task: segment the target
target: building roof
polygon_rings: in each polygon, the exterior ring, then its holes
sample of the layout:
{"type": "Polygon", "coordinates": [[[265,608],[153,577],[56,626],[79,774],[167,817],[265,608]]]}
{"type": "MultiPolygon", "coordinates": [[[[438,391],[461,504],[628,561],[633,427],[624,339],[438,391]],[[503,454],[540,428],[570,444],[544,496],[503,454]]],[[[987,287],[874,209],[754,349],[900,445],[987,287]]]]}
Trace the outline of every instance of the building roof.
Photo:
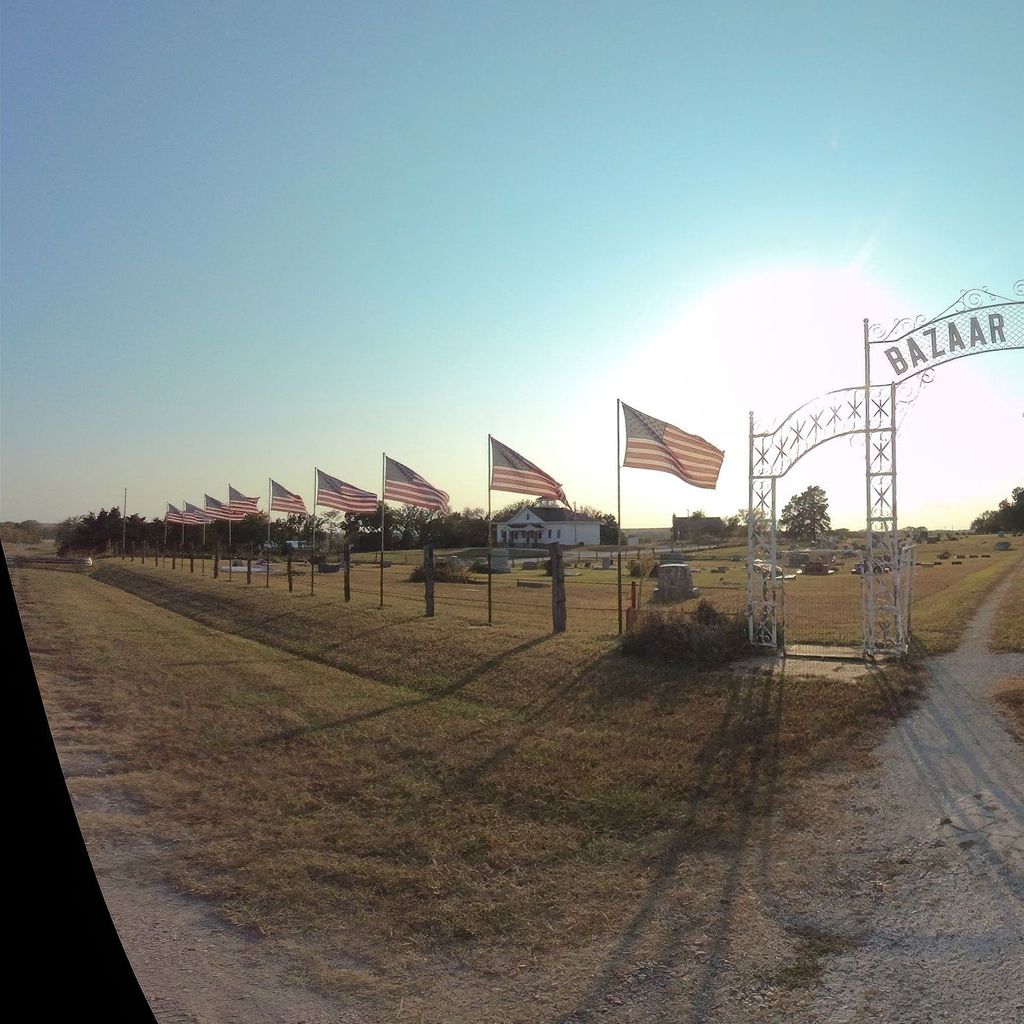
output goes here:
{"type": "Polygon", "coordinates": [[[600,523],[602,520],[584,516],[576,516],[573,510],[561,507],[539,505],[537,506],[529,506],[518,510],[508,519],[501,521],[501,525],[509,523],[524,511],[528,511],[542,521],[548,523],[564,522],[591,523],[600,523]]]}

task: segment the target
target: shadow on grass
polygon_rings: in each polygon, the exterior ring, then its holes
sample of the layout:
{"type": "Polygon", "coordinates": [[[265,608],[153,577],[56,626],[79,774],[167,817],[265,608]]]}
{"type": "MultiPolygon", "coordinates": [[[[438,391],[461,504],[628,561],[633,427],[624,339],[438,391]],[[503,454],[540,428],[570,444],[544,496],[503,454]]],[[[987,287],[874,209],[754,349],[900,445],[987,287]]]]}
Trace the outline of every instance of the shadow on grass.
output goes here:
{"type": "Polygon", "coordinates": [[[637,911],[624,929],[576,1009],[559,1019],[564,1024],[577,1024],[592,1017],[622,983],[619,979],[658,922],[659,915],[667,912],[670,919],[660,923],[665,934],[652,958],[663,967],[673,967],[680,959],[681,935],[691,928],[681,917],[671,921],[678,883],[674,875],[702,832],[699,816],[704,803],[717,792],[716,773],[723,771],[729,775],[734,759],[745,753],[748,759],[739,790],[726,801],[733,810],[731,826],[720,838],[719,848],[726,863],[718,901],[720,911],[712,926],[711,947],[696,987],[689,1019],[695,1022],[711,1021],[714,997],[732,931],[735,899],[741,882],[745,850],[755,817],[773,810],[778,787],[780,766],[779,732],[785,706],[785,684],[783,676],[735,677],[726,681],[729,696],[715,730],[697,753],[698,777],[679,824],[669,834],[654,864],[654,875],[637,911]]]}

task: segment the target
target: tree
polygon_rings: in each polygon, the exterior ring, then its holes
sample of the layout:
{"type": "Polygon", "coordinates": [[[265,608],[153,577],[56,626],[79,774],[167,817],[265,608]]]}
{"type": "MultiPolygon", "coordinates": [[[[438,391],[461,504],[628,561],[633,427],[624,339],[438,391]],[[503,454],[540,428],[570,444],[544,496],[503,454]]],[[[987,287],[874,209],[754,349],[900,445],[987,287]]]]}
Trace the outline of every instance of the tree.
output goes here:
{"type": "Polygon", "coordinates": [[[831,527],[826,494],[820,486],[812,485],[803,492],[791,498],[779,518],[779,524],[789,535],[799,539],[808,539],[814,542],[823,534],[829,531],[831,527]]]}
{"type": "Polygon", "coordinates": [[[1018,486],[1011,491],[1011,499],[1002,499],[997,510],[988,510],[974,520],[971,525],[972,531],[978,533],[996,533],[1002,531],[1024,531],[1024,487],[1018,486]]]}

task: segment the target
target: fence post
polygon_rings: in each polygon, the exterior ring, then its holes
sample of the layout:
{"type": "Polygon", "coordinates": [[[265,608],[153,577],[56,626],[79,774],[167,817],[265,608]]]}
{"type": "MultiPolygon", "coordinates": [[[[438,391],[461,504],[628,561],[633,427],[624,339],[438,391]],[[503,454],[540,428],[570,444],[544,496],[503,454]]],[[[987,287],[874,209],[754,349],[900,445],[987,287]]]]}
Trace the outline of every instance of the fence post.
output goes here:
{"type": "Polygon", "coordinates": [[[351,596],[350,580],[351,546],[347,543],[343,545],[344,568],[344,600],[346,603],[350,602],[351,596]]]}
{"type": "Polygon", "coordinates": [[[287,573],[289,593],[293,592],[292,561],[292,553],[290,548],[287,555],[286,569],[287,573]]]}
{"type": "Polygon", "coordinates": [[[564,570],[562,551],[558,542],[548,545],[550,554],[552,575],[552,611],[553,633],[559,633],[566,630],[566,604],[564,570]]]}
{"type": "Polygon", "coordinates": [[[190,549],[189,557],[190,561],[190,573],[194,575],[194,544],[190,549]]]}
{"type": "Polygon", "coordinates": [[[252,560],[251,555],[247,560],[247,564],[246,581],[247,585],[251,585],[252,567],[252,560]]]}
{"type": "Polygon", "coordinates": [[[131,552],[130,561],[134,563],[135,555],[135,545],[134,540],[131,545],[131,552]]]}
{"type": "Polygon", "coordinates": [[[425,595],[425,617],[434,617],[434,552],[433,545],[429,543],[423,547],[423,564],[425,595]]]}
{"type": "Polygon", "coordinates": [[[265,588],[269,588],[270,570],[270,564],[271,554],[268,549],[265,554],[266,573],[266,577],[265,588]]]}
{"type": "Polygon", "coordinates": [[[229,572],[229,581],[232,581],[233,569],[233,552],[231,548],[229,548],[227,554],[228,554],[229,572]]]}
{"type": "Polygon", "coordinates": [[[638,608],[638,592],[637,583],[634,579],[631,583],[631,590],[630,605],[626,612],[626,628],[627,632],[631,631],[635,628],[638,608]]]}
{"type": "Polygon", "coordinates": [[[310,593],[313,597],[314,589],[314,578],[316,567],[316,555],[314,553],[310,555],[310,593]]]}
{"type": "Polygon", "coordinates": [[[176,559],[177,557],[175,552],[172,552],[172,571],[176,569],[176,559]]]}
{"type": "Polygon", "coordinates": [[[215,544],[213,556],[213,576],[216,580],[219,576],[220,568],[220,546],[218,540],[215,544]]]}

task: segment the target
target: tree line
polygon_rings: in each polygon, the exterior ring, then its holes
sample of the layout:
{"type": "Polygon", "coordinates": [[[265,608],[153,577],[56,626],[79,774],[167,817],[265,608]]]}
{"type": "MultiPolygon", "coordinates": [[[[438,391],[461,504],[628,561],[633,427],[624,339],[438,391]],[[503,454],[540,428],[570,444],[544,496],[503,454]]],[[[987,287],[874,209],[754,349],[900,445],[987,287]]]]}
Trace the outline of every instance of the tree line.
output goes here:
{"type": "MultiPolygon", "coordinates": [[[[56,526],[55,535],[59,554],[97,554],[119,550],[123,540],[128,550],[141,546],[179,548],[182,540],[181,524],[165,524],[162,518],[149,520],[136,514],[124,518],[117,507],[67,518],[56,526]]],[[[384,505],[384,547],[388,550],[419,548],[429,542],[440,548],[487,547],[487,515],[483,508],[469,508],[445,514],[405,505],[384,505]]],[[[312,517],[295,514],[269,521],[270,546],[284,554],[290,541],[311,546],[315,530],[317,550],[337,551],[347,542],[357,551],[379,550],[381,546],[380,502],[376,513],[354,515],[331,510],[312,517]]],[[[230,524],[231,546],[237,550],[260,550],[268,541],[268,515],[258,512],[230,524]]],[[[579,516],[601,521],[601,543],[617,543],[617,524],[614,516],[587,506],[576,510],[579,516]]],[[[228,546],[228,522],[216,521],[206,524],[206,547],[228,546]]],[[[535,503],[520,499],[493,513],[495,523],[511,517],[516,511],[535,503]]],[[[184,526],[184,547],[199,546],[203,526],[184,526]]]]}
{"type": "Polygon", "coordinates": [[[978,533],[991,533],[1024,531],[1024,486],[1013,487],[1010,498],[1001,500],[997,509],[985,511],[971,522],[971,531],[978,533]]]}

